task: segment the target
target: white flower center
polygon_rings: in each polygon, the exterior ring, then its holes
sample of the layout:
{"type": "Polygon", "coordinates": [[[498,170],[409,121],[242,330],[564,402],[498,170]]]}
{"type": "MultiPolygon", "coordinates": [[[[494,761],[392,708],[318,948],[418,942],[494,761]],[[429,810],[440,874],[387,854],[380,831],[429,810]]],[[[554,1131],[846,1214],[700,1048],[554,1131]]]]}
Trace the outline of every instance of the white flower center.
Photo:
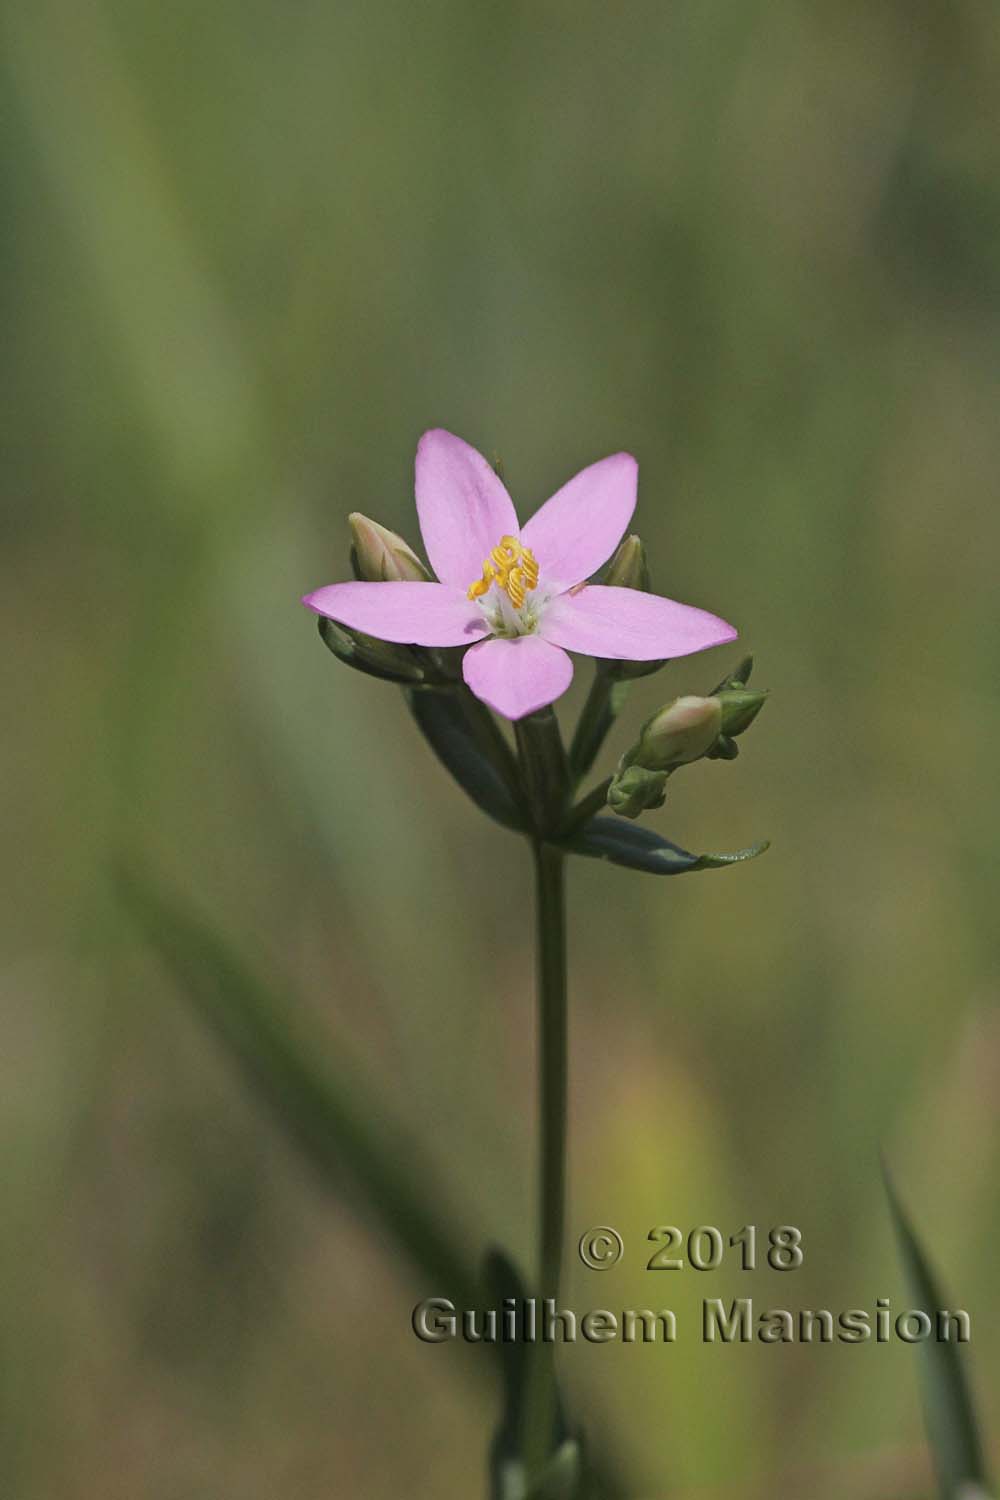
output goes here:
{"type": "Polygon", "coordinates": [[[536,633],[549,597],[547,593],[539,591],[526,598],[524,604],[519,607],[513,606],[507,594],[495,583],[485,595],[476,600],[494,636],[511,638],[536,633]]]}
{"type": "Polygon", "coordinates": [[[548,596],[544,590],[538,590],[539,570],[533,553],[516,538],[506,534],[484,561],[482,577],[468,588],[468,598],[477,602],[494,635],[508,638],[535,633],[548,596]]]}

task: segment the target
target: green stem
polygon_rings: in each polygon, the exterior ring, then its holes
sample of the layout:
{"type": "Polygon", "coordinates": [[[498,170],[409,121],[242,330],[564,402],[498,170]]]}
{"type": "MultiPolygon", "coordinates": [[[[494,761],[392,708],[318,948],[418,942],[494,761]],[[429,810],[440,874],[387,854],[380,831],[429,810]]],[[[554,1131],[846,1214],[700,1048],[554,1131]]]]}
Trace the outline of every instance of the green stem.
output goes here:
{"type": "Polygon", "coordinates": [[[536,837],[544,839],[558,830],[564,814],[570,791],[570,777],[566,754],[555,714],[550,707],[513,722],[522,775],[536,837]]]}
{"type": "Polygon", "coordinates": [[[613,778],[607,777],[576,803],[566,816],[561,832],[563,837],[569,837],[607,805],[607,794],[613,778]]]}
{"type": "Polygon", "coordinates": [[[537,947],[539,1015],[539,1088],[541,1131],[540,1182],[540,1294],[558,1299],[565,1211],[566,1128],[568,1072],[567,1051],[567,970],[564,854],[551,845],[535,846],[537,889],[537,947]]]}
{"type": "MultiPolygon", "coordinates": [[[[565,1218],[568,1069],[567,1004],[567,961],[564,856],[562,851],[539,840],[534,845],[536,879],[539,1099],[540,1128],[538,1297],[559,1299],[565,1218]]],[[[551,1455],[555,1443],[558,1406],[553,1344],[541,1343],[534,1348],[525,1407],[524,1460],[529,1479],[537,1475],[551,1455]]]]}
{"type": "Polygon", "coordinates": [[[575,730],[569,753],[570,770],[576,785],[590,770],[623,705],[628,689],[627,682],[614,676],[611,671],[598,667],[575,730]]]}

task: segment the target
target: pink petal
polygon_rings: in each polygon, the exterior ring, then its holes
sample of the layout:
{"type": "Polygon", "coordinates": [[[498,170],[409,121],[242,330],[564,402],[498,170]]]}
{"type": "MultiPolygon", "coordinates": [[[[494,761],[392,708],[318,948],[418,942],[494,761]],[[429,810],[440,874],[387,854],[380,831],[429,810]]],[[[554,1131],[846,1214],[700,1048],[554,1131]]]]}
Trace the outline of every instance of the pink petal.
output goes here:
{"type": "Polygon", "coordinates": [[[324,587],[304,597],[302,602],[317,613],[383,640],[399,643],[441,647],[467,644],[481,639],[490,632],[480,609],[457,590],[442,584],[404,581],[382,582],[351,581],[324,587]]]}
{"type": "Polygon", "coordinates": [[[582,470],[545,503],[525,525],[520,536],[525,547],[531,549],[539,565],[541,578],[547,586],[567,588],[588,578],[608,560],[626,530],[636,504],[638,467],[635,459],[627,453],[614,454],[582,470]]]}
{"type": "Polygon", "coordinates": [[[738,632],[724,620],[705,611],[660,596],[626,588],[589,585],[575,593],[565,594],[549,602],[539,627],[546,640],[566,649],[597,657],[641,661],[682,656],[734,640],[738,632]]]}
{"type": "Polygon", "coordinates": [[[482,576],[483,562],[504,535],[518,536],[519,526],[513,504],[499,476],[476,450],[457,437],[439,428],[423,434],[417,449],[415,472],[416,501],[423,541],[431,564],[440,581],[465,590],[482,576]]]}
{"type": "Polygon", "coordinates": [[[528,635],[509,639],[495,638],[473,646],[463,658],[463,675],[472,692],[496,711],[509,719],[518,719],[551,703],[565,692],[572,680],[573,665],[566,653],[536,635],[528,635]]]}

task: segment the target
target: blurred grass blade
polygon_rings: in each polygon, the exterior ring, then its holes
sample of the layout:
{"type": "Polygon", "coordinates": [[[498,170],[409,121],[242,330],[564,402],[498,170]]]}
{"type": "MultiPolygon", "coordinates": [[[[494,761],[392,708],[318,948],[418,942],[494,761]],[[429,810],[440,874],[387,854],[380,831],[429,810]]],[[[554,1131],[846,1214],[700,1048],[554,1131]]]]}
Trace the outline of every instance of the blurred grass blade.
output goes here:
{"type": "MultiPolygon", "coordinates": [[[[508,1342],[500,1341],[497,1346],[501,1362],[504,1390],[503,1416],[495,1437],[492,1451],[493,1493],[496,1500],[501,1500],[512,1483],[505,1476],[517,1459],[523,1399],[526,1386],[529,1345],[521,1338],[508,1342]]],[[[485,1306],[502,1308],[506,1299],[511,1299],[521,1308],[530,1294],[527,1285],[513,1260],[498,1246],[488,1250],[483,1263],[482,1278],[485,1306]]]]}
{"type": "Polygon", "coordinates": [[[605,859],[619,865],[658,875],[675,875],[742,862],[756,857],[769,847],[766,841],[731,854],[715,854],[695,855],[671,843],[650,829],[615,817],[600,815],[588,822],[567,841],[566,847],[573,852],[592,857],[605,859]]]}
{"type": "MultiPolygon", "coordinates": [[[[125,862],[115,872],[119,899],[131,922],[240,1067],[249,1085],[269,1108],[275,1120],[328,1187],[365,1205],[427,1283],[429,1294],[449,1297],[459,1308],[482,1306],[482,1291],[462,1254],[440,1226],[450,1221],[437,1175],[414,1159],[412,1139],[397,1149],[365,1117],[357,1102],[357,1086],[347,1082],[348,1070],[320,1062],[330,1047],[325,1038],[309,1031],[301,1015],[271,992],[213,932],[135,863],[125,862]],[[434,1182],[434,1198],[441,1206],[441,1220],[428,1216],[421,1186],[434,1182]]],[[[491,1295],[524,1295],[524,1285],[515,1267],[504,1255],[490,1258],[486,1280],[491,1295]]],[[[589,1479],[594,1500],[620,1500],[627,1493],[607,1457],[591,1466],[589,1479]]],[[[502,1362],[512,1349],[500,1342],[490,1347],[502,1362]]],[[[503,1373],[510,1383],[520,1375],[510,1362],[503,1373]]]]}
{"type": "Polygon", "coordinates": [[[529,1492],[528,1500],[574,1500],[579,1495],[583,1477],[580,1445],[575,1439],[567,1438],[561,1445],[543,1474],[529,1492]]]}
{"type": "MultiPolygon", "coordinates": [[[[520,1444],[523,1433],[524,1400],[529,1386],[532,1345],[524,1337],[506,1341],[501,1338],[496,1346],[501,1362],[504,1390],[503,1414],[491,1447],[490,1463],[492,1500],[533,1500],[578,1493],[567,1488],[570,1456],[562,1449],[572,1447],[574,1484],[580,1486],[581,1462],[579,1445],[569,1439],[563,1403],[558,1393],[557,1431],[560,1447],[550,1467],[529,1493],[521,1461],[520,1444]]],[[[482,1280],[485,1306],[502,1309],[506,1301],[514,1303],[519,1318],[528,1300],[536,1295],[529,1287],[512,1258],[500,1247],[492,1247],[483,1259],[482,1280]]],[[[608,1494],[606,1488],[597,1493],[608,1494]]]]}
{"type": "MultiPolygon", "coordinates": [[[[968,1500],[987,1491],[989,1483],[966,1375],[957,1343],[930,1338],[919,1345],[921,1383],[928,1438],[937,1472],[942,1500],[968,1500]]],[[[935,1311],[947,1307],[940,1287],[894,1187],[886,1162],[882,1161],[883,1176],[909,1292],[915,1304],[933,1318],[935,1311]]]]}
{"type": "Polygon", "coordinates": [[[408,691],[406,695],[417,724],[434,753],[470,798],[495,821],[512,830],[523,831],[529,826],[522,802],[516,763],[510,748],[489,711],[466,691],[460,688],[443,690],[423,689],[408,691]]]}
{"type": "Polygon", "coordinates": [[[275,1119],[328,1186],[340,1194],[347,1190],[373,1212],[380,1224],[428,1284],[428,1294],[448,1297],[461,1306],[474,1306],[475,1283],[461,1255],[440,1226],[444,1221],[428,1216],[424,1187],[438,1178],[414,1161],[412,1140],[396,1150],[367,1119],[357,1103],[357,1086],[322,1060],[331,1048],[326,1038],[308,1033],[302,1014],[275,997],[238,959],[227,945],[134,864],[123,865],[116,874],[121,903],[139,932],[238,1064],[251,1087],[269,1107],[275,1119]]]}

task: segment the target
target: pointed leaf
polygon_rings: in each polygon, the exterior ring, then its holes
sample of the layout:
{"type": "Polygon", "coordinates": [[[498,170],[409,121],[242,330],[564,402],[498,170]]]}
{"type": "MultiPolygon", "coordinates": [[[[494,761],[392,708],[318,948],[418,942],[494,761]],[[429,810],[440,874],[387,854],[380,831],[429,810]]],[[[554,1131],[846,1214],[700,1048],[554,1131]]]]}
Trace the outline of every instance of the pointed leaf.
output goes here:
{"type": "Polygon", "coordinates": [[[652,830],[611,816],[599,816],[590,820],[570,839],[568,847],[577,853],[656,874],[677,874],[687,872],[697,867],[697,857],[670,843],[652,830]]]}
{"type": "Polygon", "coordinates": [[[695,869],[707,869],[718,868],[748,861],[757,858],[770,847],[770,840],[762,840],[743,849],[730,853],[707,853],[697,857],[695,869]]]}
{"type": "Polygon", "coordinates": [[[452,687],[440,690],[431,688],[409,691],[407,699],[418,726],[438,758],[470,798],[495,821],[512,830],[524,832],[529,823],[523,808],[516,765],[512,752],[488,709],[463,687],[452,687]]]}
{"type": "MultiPolygon", "coordinates": [[[[971,1396],[957,1342],[930,1338],[919,1345],[921,1385],[928,1438],[938,1476],[942,1500],[965,1500],[988,1487],[983,1448],[977,1427],[971,1396]]],[[[883,1177],[910,1296],[916,1307],[931,1316],[948,1305],[921,1245],[897,1195],[887,1165],[883,1161],[883,1177]]]]}
{"type": "Polygon", "coordinates": [[[767,842],[730,854],[715,854],[695,855],[671,843],[649,828],[608,816],[599,816],[592,819],[573,835],[566,845],[574,852],[646,872],[661,875],[674,875],[736,863],[756,857],[768,847],[767,842]]]}

